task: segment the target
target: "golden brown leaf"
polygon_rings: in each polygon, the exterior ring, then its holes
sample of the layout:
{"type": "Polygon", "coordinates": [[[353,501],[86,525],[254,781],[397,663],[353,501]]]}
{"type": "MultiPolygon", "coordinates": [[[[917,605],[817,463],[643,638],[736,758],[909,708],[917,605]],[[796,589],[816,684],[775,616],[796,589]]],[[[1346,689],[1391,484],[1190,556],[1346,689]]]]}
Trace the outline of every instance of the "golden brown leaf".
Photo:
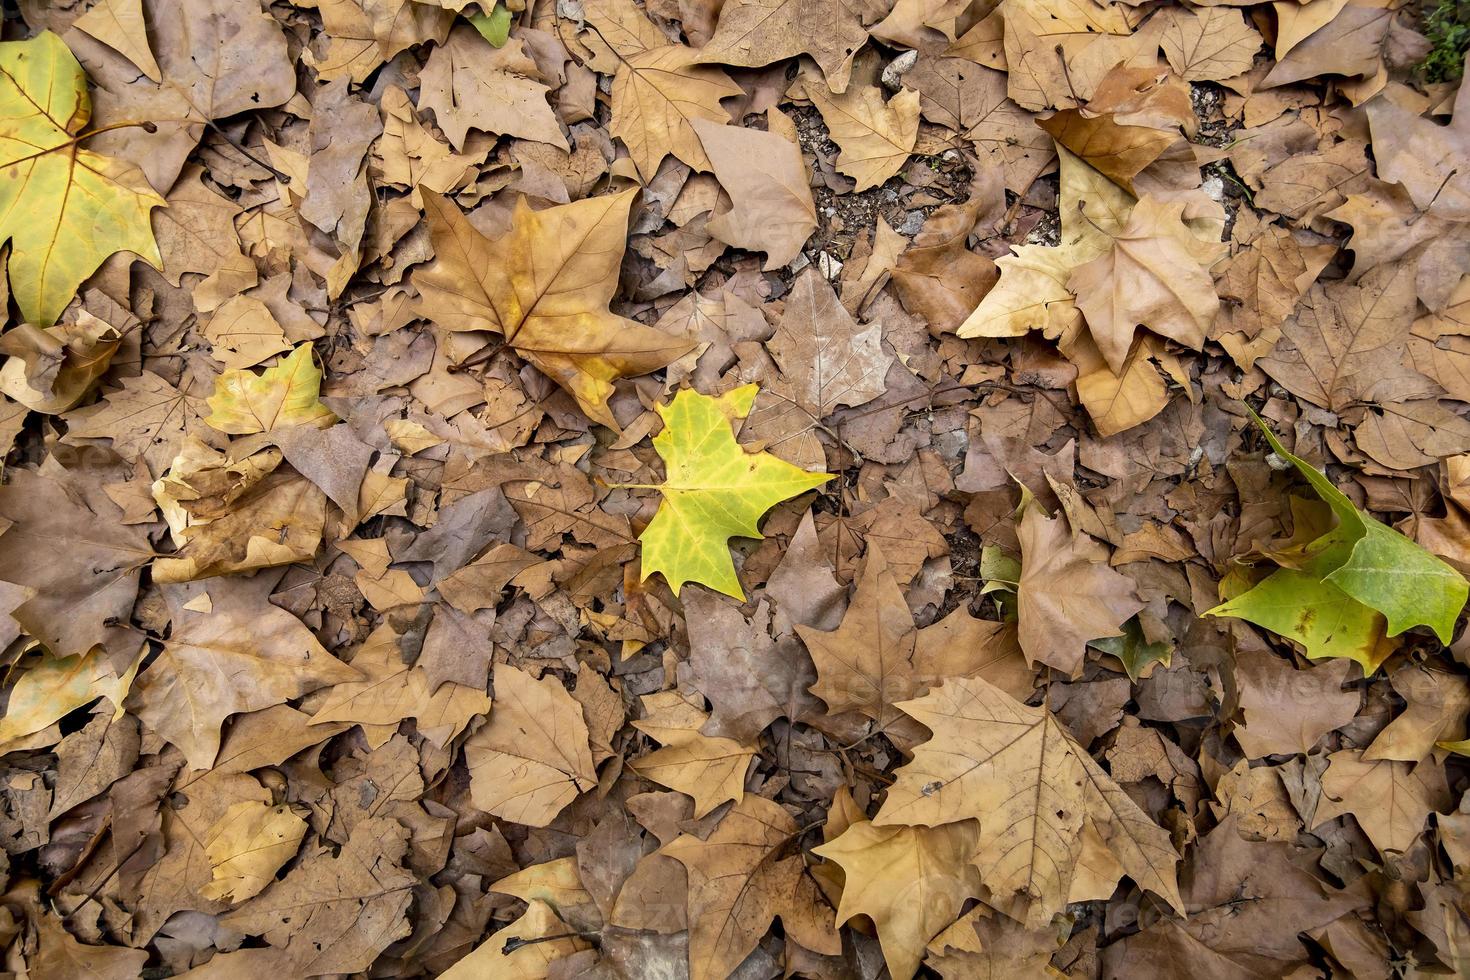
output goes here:
{"type": "Polygon", "coordinates": [[[875,923],[890,973],[897,979],[915,975],[928,943],[953,922],[966,901],[983,893],[979,872],[971,862],[978,848],[979,830],[976,821],[962,821],[933,828],[901,826],[879,827],[864,819],[849,826],[842,835],[813,851],[841,866],[844,879],[837,919],[840,924],[857,915],[866,915],[875,923]]]}
{"type": "Polygon", "coordinates": [[[270,884],[279,868],[294,856],[307,829],[306,823],[287,806],[273,806],[257,801],[246,801],[232,805],[210,829],[204,845],[212,867],[213,879],[200,893],[206,899],[234,904],[253,897],[270,884]]]}
{"type": "Polygon", "coordinates": [[[421,312],[449,330],[495,330],[507,344],[569,392],[592,419],[617,428],[607,402],[617,379],[653,371],[689,351],[692,345],[611,313],[607,307],[614,293],[634,192],[629,190],[534,213],[522,197],[517,202],[510,232],[492,242],[480,234],[451,202],[425,194],[425,207],[437,254],[433,263],[415,272],[413,280],[422,297],[421,312]]]}
{"type": "Polygon", "coordinates": [[[1029,708],[980,678],[952,679],[922,698],[899,706],[935,734],[915,751],[913,761],[902,768],[874,822],[879,828],[899,825],[935,827],[973,818],[980,821],[979,848],[973,860],[985,885],[1002,897],[1016,893],[1029,903],[1028,926],[1038,927],[1066,905],[1083,850],[1085,826],[1092,826],[1126,874],[1182,912],[1174,870],[1178,856],[1169,838],[1067,733],[1045,707],[1029,708]]]}
{"type": "Polygon", "coordinates": [[[471,777],[470,792],[476,805],[509,821],[539,827],[548,825],[565,806],[596,783],[589,745],[588,729],[580,706],[553,676],[536,680],[518,668],[501,664],[494,671],[494,704],[489,723],[471,736],[464,746],[471,777]]]}
{"type": "Polygon", "coordinates": [[[674,690],[643,696],[644,719],[633,723],[638,730],[657,740],[663,747],[629,762],[631,768],[645,777],[694,798],[694,818],[702,818],[724,802],[738,801],[743,797],[745,779],[757,748],[727,738],[702,735],[700,731],[710,714],[674,690]]]}
{"type": "Polygon", "coordinates": [[[1368,761],[1359,750],[1345,749],[1331,754],[1329,767],[1322,777],[1322,796],[1311,824],[1313,828],[1350,812],[1381,854],[1408,851],[1425,829],[1431,811],[1447,811],[1452,803],[1442,766],[1432,759],[1415,764],[1393,760],[1368,761]]]}
{"type": "Polygon", "coordinates": [[[756,795],[748,795],[725,814],[712,834],[703,840],[686,833],[666,846],[661,852],[680,861],[688,871],[689,965],[690,980],[722,980],[754,949],[778,914],[789,935],[807,948],[832,953],[838,951],[831,910],[822,903],[799,855],[785,853],[797,830],[796,823],[780,805],[756,795]]]}
{"type": "Polygon", "coordinates": [[[1223,250],[1223,245],[1210,246],[1200,241],[1182,219],[1183,204],[1166,204],[1146,195],[1135,204],[1125,227],[1112,237],[1111,247],[1102,255],[1073,269],[1066,285],[1075,294],[1093,338],[1113,371],[1120,374],[1133,342],[1135,327],[1139,324],[1196,350],[1201,348],[1220,305],[1207,267],[1223,250]]]}

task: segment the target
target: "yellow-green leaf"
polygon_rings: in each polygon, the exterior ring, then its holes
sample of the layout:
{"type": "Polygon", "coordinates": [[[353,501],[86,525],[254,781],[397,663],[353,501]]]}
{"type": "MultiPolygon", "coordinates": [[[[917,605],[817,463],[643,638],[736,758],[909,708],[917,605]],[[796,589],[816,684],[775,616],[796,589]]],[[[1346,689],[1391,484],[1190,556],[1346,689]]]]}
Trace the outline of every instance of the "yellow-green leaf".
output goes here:
{"type": "Polygon", "coordinates": [[[1138,682],[1152,663],[1162,663],[1166,668],[1170,664],[1173,648],[1168,642],[1150,642],[1144,633],[1142,625],[1136,615],[1124,624],[1123,633],[1117,636],[1091,640],[1088,645],[1115,657],[1120,661],[1131,680],[1138,682]]]}
{"type": "Polygon", "coordinates": [[[207,400],[212,412],[205,420],[213,429],[232,434],[250,434],[270,431],[277,428],[307,424],[322,426],[335,421],[335,416],[318,400],[322,371],[314,364],[311,344],[301,344],[290,355],[258,375],[249,369],[227,370],[217,379],[215,393],[207,400]]]}
{"type": "Polygon", "coordinates": [[[1208,615],[1229,616],[1246,620],[1301,644],[1310,659],[1345,658],[1359,662],[1365,676],[1372,674],[1394,649],[1395,644],[1387,638],[1385,620],[1381,613],[1359,602],[1334,585],[1306,571],[1282,568],[1274,571],[1249,591],[1210,610],[1208,615]]]}
{"type": "Polygon", "coordinates": [[[643,579],[660,571],[676,595],[685,582],[696,582],[743,601],[744,595],[734,569],[727,542],[732,536],[762,538],[756,523],[773,505],[826,483],[832,475],[806,471],[765,452],[747,453],[735,439],[734,427],[749,414],[759,387],[751,383],[715,399],[687,389],[679,391],[669,404],[657,407],[666,427],[652,442],[666,465],[667,482],[657,486],[665,499],[641,537],[643,579]]]}
{"type": "Polygon", "coordinates": [[[112,253],[129,250],[160,269],[163,263],[151,228],[151,209],[166,205],[137,167],[80,147],[92,111],[83,68],[58,36],[46,30],[30,40],[0,43],[0,242],[12,242],[9,270],[11,289],[26,321],[43,327],[54,323],[80,286],[112,253]]]}
{"type": "Polygon", "coordinates": [[[1457,571],[1409,539],[1360,511],[1323,473],[1285,449],[1262,420],[1251,413],[1276,455],[1290,462],[1306,478],[1337,518],[1338,525],[1300,550],[1309,557],[1299,569],[1278,569],[1251,589],[1208,612],[1242,618],[1301,643],[1311,658],[1343,657],[1359,661],[1366,675],[1374,672],[1394,647],[1386,640],[1418,625],[1430,626],[1444,644],[1450,642],[1456,620],[1470,593],[1470,585],[1457,571]]]}

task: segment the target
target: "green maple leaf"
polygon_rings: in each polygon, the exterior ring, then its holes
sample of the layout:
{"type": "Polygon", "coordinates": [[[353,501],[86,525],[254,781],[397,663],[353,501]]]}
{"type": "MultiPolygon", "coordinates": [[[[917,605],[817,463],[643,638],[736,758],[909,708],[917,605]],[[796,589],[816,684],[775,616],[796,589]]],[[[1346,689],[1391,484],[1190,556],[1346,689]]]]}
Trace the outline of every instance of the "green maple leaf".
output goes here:
{"type": "Polygon", "coordinates": [[[470,22],[493,47],[500,48],[507,43],[513,20],[513,14],[503,2],[497,2],[486,12],[472,14],[468,18],[470,22]]]}
{"type": "Polygon", "coordinates": [[[730,537],[762,537],[756,523],[773,505],[819,486],[832,478],[831,474],[809,472],[765,452],[749,453],[735,440],[735,428],[750,412],[759,387],[751,383],[714,399],[685,388],[658,411],[666,427],[652,442],[666,466],[667,482],[649,487],[660,491],[664,498],[656,515],[641,535],[643,580],[657,572],[662,573],[676,596],[685,582],[696,582],[743,601],[744,597],[727,545],[730,537]]]}
{"type": "Polygon", "coordinates": [[[10,286],[26,321],[43,327],[52,325],[83,282],[113,253],[130,250],[159,269],[163,265],[151,227],[151,209],[165,205],[137,167],[79,147],[91,110],[84,70],[58,36],[46,30],[30,40],[0,43],[0,242],[11,241],[10,286]]]}
{"type": "Polygon", "coordinates": [[[1443,643],[1450,643],[1456,619],[1470,594],[1470,585],[1457,571],[1408,538],[1362,512],[1318,470],[1285,449],[1261,419],[1252,414],[1276,454],[1294,465],[1338,518],[1338,525],[1304,548],[1309,557],[1299,569],[1280,568],[1249,590],[1207,613],[1242,618],[1304,644],[1309,658],[1344,657],[1360,662],[1366,675],[1376,669],[1393,649],[1385,640],[1416,626],[1429,626],[1443,643]]]}
{"type": "Polygon", "coordinates": [[[1393,651],[1395,645],[1386,637],[1386,621],[1381,613],[1353,598],[1336,586],[1307,571],[1279,568],[1247,592],[1210,610],[1207,614],[1241,618],[1301,644],[1310,659],[1344,658],[1359,662],[1365,676],[1372,674],[1393,651]]]}

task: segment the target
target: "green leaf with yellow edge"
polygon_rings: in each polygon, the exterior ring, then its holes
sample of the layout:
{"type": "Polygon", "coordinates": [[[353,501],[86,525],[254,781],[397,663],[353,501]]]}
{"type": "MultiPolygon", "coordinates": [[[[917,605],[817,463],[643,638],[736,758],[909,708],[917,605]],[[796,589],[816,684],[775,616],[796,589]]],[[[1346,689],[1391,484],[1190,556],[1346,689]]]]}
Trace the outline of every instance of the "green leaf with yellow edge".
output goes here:
{"type": "Polygon", "coordinates": [[[85,72],[58,35],[46,31],[29,40],[0,43],[0,242],[12,242],[8,279],[25,321],[44,327],[54,324],[81,284],[113,253],[129,250],[159,269],[163,264],[151,226],[151,209],[166,206],[137,167],[80,147],[91,112],[85,72]]]}
{"type": "Polygon", "coordinates": [[[1309,658],[1348,658],[1359,662],[1367,676],[1377,668],[1395,647],[1388,639],[1416,626],[1430,626],[1444,644],[1450,642],[1456,620],[1470,593],[1470,585],[1457,571],[1402,535],[1358,510],[1320,471],[1285,449],[1259,417],[1251,413],[1276,455],[1294,464],[1336,516],[1339,525],[1298,550],[1304,557],[1299,568],[1279,568],[1252,588],[1207,612],[1245,619],[1304,645],[1309,658]]]}
{"type": "Polygon", "coordinates": [[[228,370],[217,379],[215,393],[207,400],[212,412],[204,421],[218,431],[237,435],[266,432],[274,429],[305,424],[324,426],[333,423],[337,417],[319,401],[321,371],[314,363],[311,344],[303,343],[288,356],[258,375],[248,369],[228,370]]]}
{"type": "Polygon", "coordinates": [[[1347,553],[1323,578],[1350,596],[1382,613],[1387,621],[1387,636],[1395,636],[1420,624],[1432,628],[1442,643],[1450,644],[1457,617],[1470,596],[1470,585],[1459,572],[1414,542],[1362,512],[1317,469],[1285,449],[1261,419],[1251,414],[1277,455],[1291,462],[1335,513],[1341,524],[1321,540],[1339,535],[1347,553]]]}
{"type": "Polygon", "coordinates": [[[713,398],[688,389],[679,391],[668,405],[657,406],[665,428],[652,442],[666,466],[666,482],[649,488],[660,490],[664,499],[657,513],[641,536],[643,580],[657,572],[662,573],[676,596],[685,582],[695,582],[743,601],[744,597],[727,545],[731,536],[762,538],[756,522],[774,505],[830,481],[832,474],[809,472],[765,452],[749,453],[735,439],[735,428],[750,412],[759,386],[750,384],[713,398]]]}

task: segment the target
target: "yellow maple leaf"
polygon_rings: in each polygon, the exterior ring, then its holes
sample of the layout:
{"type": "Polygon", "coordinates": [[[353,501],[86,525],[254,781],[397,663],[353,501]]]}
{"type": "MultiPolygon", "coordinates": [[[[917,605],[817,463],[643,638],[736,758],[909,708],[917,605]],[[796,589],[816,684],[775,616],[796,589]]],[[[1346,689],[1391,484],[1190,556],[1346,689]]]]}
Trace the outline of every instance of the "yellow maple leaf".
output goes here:
{"type": "Polygon", "coordinates": [[[743,601],[744,595],[729,554],[728,539],[735,536],[761,538],[757,522],[773,505],[826,483],[833,475],[806,471],[765,452],[749,453],[735,440],[734,425],[749,414],[759,387],[752,383],[715,398],[685,388],[668,404],[657,407],[666,427],[652,442],[666,465],[666,482],[648,488],[658,489],[665,499],[641,537],[643,579],[661,571],[676,596],[685,582],[696,582],[743,601]]]}
{"type": "Polygon", "coordinates": [[[212,412],[204,421],[216,430],[232,434],[250,434],[269,431],[277,428],[304,424],[325,425],[335,421],[335,416],[318,400],[322,371],[313,363],[311,344],[301,344],[287,357],[258,375],[247,369],[225,371],[217,380],[215,392],[207,401],[212,412]]]}
{"type": "Polygon", "coordinates": [[[166,206],[135,166],[80,147],[91,111],[84,70],[57,34],[46,31],[29,40],[0,43],[0,243],[11,241],[10,286],[26,322],[45,327],[54,323],[78,288],[114,252],[131,251],[161,270],[162,260],[149,222],[152,208],[166,206]]]}

